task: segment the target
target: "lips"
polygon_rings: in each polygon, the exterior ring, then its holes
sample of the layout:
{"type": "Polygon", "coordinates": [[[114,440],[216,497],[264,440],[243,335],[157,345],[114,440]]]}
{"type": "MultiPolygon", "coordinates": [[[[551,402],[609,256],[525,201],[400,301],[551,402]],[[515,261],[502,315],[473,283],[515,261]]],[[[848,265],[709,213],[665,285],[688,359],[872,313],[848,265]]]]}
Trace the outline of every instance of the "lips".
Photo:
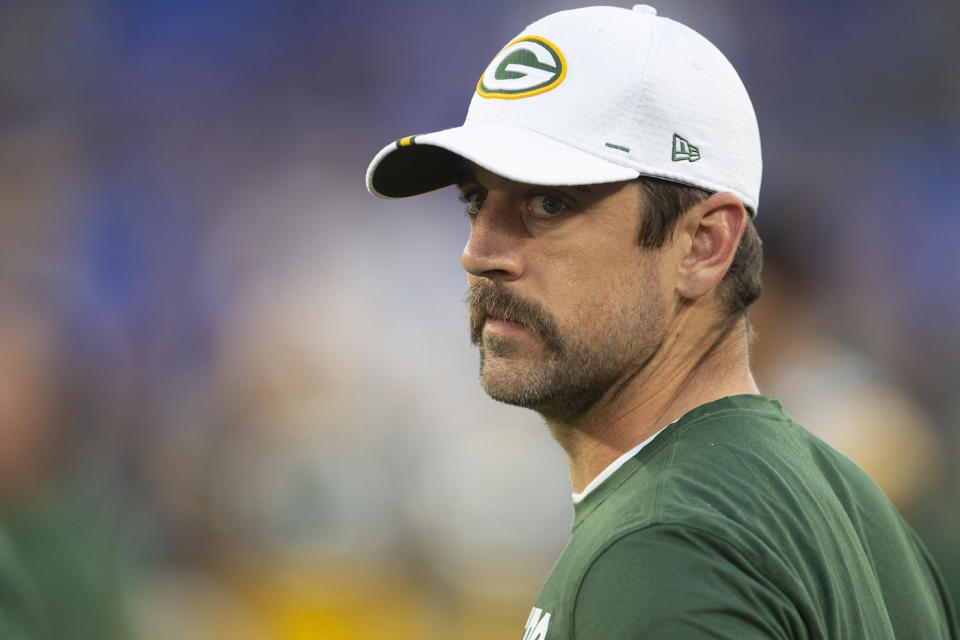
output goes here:
{"type": "Polygon", "coordinates": [[[494,314],[488,312],[486,318],[487,322],[491,320],[501,322],[519,325],[520,326],[526,326],[523,322],[504,315],[500,315],[494,314]]]}
{"type": "Polygon", "coordinates": [[[529,330],[524,324],[510,320],[499,319],[488,316],[482,329],[483,333],[488,335],[501,337],[502,338],[517,337],[528,334],[529,330]]]}

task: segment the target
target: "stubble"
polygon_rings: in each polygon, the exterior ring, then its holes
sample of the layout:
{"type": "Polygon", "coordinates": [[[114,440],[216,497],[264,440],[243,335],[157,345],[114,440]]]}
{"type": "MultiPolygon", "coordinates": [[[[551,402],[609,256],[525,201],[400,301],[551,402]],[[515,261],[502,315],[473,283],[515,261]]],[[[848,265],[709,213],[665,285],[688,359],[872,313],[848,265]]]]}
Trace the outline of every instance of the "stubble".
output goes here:
{"type": "Polygon", "coordinates": [[[534,410],[548,419],[571,421],[584,414],[614,387],[637,373],[656,350],[660,340],[657,329],[662,317],[663,309],[655,305],[628,311],[629,305],[616,313],[605,314],[608,320],[600,326],[581,327],[563,332],[554,316],[539,304],[522,298],[497,283],[485,280],[472,284],[466,299],[469,308],[471,341],[480,348],[480,383],[489,396],[501,402],[534,410]],[[537,357],[522,356],[515,342],[482,333],[487,317],[518,322],[530,330],[543,347],[537,357]]]}

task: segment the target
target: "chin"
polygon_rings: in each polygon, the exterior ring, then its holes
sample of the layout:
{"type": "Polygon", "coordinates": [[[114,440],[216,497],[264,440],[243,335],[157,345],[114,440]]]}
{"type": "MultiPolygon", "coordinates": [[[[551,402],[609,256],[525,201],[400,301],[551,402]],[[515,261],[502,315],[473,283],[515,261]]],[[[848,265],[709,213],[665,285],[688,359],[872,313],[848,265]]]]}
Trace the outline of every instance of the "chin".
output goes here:
{"type": "Polygon", "coordinates": [[[515,357],[506,357],[499,355],[493,355],[486,349],[481,349],[480,382],[485,392],[494,400],[518,406],[526,406],[530,398],[537,393],[535,380],[539,377],[536,372],[536,364],[528,360],[515,357]]]}
{"type": "Polygon", "coordinates": [[[496,401],[533,410],[541,414],[544,418],[568,421],[576,419],[591,409],[615,383],[621,373],[618,369],[600,366],[607,363],[602,358],[582,356],[578,358],[552,358],[541,355],[530,358],[502,356],[484,347],[481,351],[480,366],[480,382],[486,393],[496,401]]]}
{"type": "Polygon", "coordinates": [[[533,410],[546,417],[568,417],[571,413],[578,413],[584,409],[584,403],[579,393],[571,393],[546,362],[523,362],[513,359],[485,357],[481,359],[480,383],[483,389],[493,400],[514,406],[533,410]]]}

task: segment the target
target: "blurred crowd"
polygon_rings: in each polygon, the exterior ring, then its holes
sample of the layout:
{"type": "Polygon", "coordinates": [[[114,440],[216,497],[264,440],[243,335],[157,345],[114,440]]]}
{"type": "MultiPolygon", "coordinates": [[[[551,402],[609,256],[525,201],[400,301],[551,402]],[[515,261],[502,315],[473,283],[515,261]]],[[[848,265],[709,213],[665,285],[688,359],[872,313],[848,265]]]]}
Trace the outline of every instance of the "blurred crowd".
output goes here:
{"type": "MultiPolygon", "coordinates": [[[[12,604],[0,622],[58,639],[413,639],[517,637],[542,579],[566,539],[572,514],[565,458],[534,414],[492,403],[476,384],[476,357],[468,341],[459,256],[468,228],[454,194],[441,192],[410,201],[383,203],[366,194],[362,178],[369,158],[392,138],[460,124],[476,79],[489,60],[523,25],[574,2],[245,1],[4,0],[0,5],[0,593],[12,604]]],[[[960,479],[952,471],[960,461],[960,215],[960,73],[960,6],[953,0],[923,0],[913,3],[664,0],[657,8],[704,33],[729,55],[754,99],[764,145],[764,180],[757,224],[766,246],[765,292],[754,314],[757,381],[800,422],[862,464],[920,531],[960,597],[960,479]]]]}

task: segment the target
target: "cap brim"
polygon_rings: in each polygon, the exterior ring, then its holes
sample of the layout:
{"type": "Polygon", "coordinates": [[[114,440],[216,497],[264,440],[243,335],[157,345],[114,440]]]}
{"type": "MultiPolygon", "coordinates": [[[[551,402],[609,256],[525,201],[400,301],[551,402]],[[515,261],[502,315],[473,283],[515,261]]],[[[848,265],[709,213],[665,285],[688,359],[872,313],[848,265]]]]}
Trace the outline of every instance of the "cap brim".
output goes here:
{"type": "Polygon", "coordinates": [[[368,191],[377,197],[389,199],[413,196],[454,184],[463,178],[463,158],[500,176],[522,183],[557,186],[607,183],[633,179],[639,176],[639,171],[612,163],[533,131],[515,126],[492,123],[474,123],[469,125],[403,139],[384,148],[375,156],[368,169],[366,179],[368,191]]]}

